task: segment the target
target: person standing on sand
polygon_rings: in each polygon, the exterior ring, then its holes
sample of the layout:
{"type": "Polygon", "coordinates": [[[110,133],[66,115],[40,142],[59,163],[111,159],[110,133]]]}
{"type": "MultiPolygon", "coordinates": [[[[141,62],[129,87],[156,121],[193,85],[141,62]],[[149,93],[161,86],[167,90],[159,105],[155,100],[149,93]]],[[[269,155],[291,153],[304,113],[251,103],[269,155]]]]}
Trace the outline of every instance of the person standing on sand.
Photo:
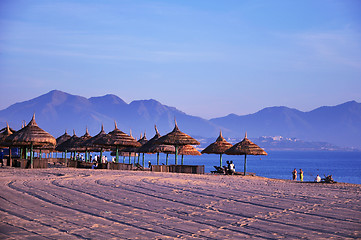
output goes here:
{"type": "Polygon", "coordinates": [[[303,181],[303,172],[301,168],[299,173],[300,177],[300,181],[303,181]]]}
{"type": "Polygon", "coordinates": [[[231,175],[233,175],[235,172],[235,166],[232,160],[229,165],[229,170],[231,175]]]}
{"type": "Polygon", "coordinates": [[[297,179],[297,172],[296,168],[295,168],[292,173],[293,179],[295,182],[297,179]]]}
{"type": "Polygon", "coordinates": [[[317,174],[315,181],[316,182],[321,182],[321,177],[318,175],[317,174]]]}

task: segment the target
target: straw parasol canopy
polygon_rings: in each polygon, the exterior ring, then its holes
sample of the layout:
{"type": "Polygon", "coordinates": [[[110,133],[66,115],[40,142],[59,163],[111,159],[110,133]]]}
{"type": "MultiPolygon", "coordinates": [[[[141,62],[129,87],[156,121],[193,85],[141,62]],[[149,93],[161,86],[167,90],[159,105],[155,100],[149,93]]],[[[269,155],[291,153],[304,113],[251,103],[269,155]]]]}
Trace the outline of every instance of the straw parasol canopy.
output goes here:
{"type": "Polygon", "coordinates": [[[5,142],[5,139],[12,134],[13,134],[13,132],[9,126],[7,122],[7,127],[6,127],[3,129],[2,130],[0,133],[0,146],[7,145],[5,142]]]}
{"type": "Polygon", "coordinates": [[[116,153],[117,157],[116,158],[116,162],[118,162],[118,152],[119,148],[126,147],[137,147],[141,146],[141,144],[137,142],[134,138],[128,135],[117,128],[117,124],[114,120],[115,126],[114,130],[96,140],[94,143],[95,144],[108,147],[115,147],[116,149],[116,153]]]}
{"type": "Polygon", "coordinates": [[[56,149],[58,151],[65,152],[63,151],[68,151],[70,152],[78,150],[73,146],[75,146],[75,142],[80,138],[75,134],[75,130],[73,130],[73,137],[72,135],[69,139],[62,143],[57,146],[56,149]]]}
{"type": "Polygon", "coordinates": [[[179,155],[182,155],[181,161],[181,165],[183,165],[184,155],[192,155],[194,156],[201,155],[201,154],[197,149],[190,145],[183,145],[179,147],[178,152],[179,155]]]}
{"type": "Polygon", "coordinates": [[[50,134],[42,129],[36,124],[35,119],[35,112],[32,118],[28,125],[16,132],[8,136],[5,140],[6,144],[11,146],[26,147],[30,146],[30,157],[31,165],[33,168],[33,148],[45,147],[48,149],[53,148],[56,144],[56,139],[50,134]]]}
{"type": "MultiPolygon", "coordinates": [[[[123,154],[123,156],[126,156],[126,152],[129,157],[129,163],[131,163],[131,158],[130,160],[131,154],[132,153],[137,153],[139,148],[148,142],[147,138],[146,137],[146,133],[144,133],[144,136],[140,135],[140,139],[137,142],[141,145],[138,147],[127,147],[121,150],[121,151],[123,154]]],[[[144,152],[143,154],[143,163],[144,161],[144,152]]],[[[130,136],[132,136],[131,131],[130,132],[130,136]]],[[[138,156],[139,158],[139,155],[138,156]]],[[[144,163],[143,164],[144,166],[144,163]]]]}
{"type": "Polygon", "coordinates": [[[96,141],[106,135],[108,134],[104,131],[104,127],[102,123],[101,127],[101,131],[98,134],[93,137],[86,139],[81,145],[87,149],[87,150],[92,151],[97,151],[95,152],[101,151],[102,147],[101,145],[97,144],[95,144],[96,141]]]}
{"type": "Polygon", "coordinates": [[[158,139],[157,144],[162,144],[171,145],[175,146],[175,163],[177,166],[178,147],[184,145],[198,145],[200,144],[197,140],[186,134],[180,131],[177,125],[177,123],[175,120],[175,126],[173,130],[173,131],[162,137],[158,139]]]}
{"type": "Polygon", "coordinates": [[[12,134],[5,139],[5,141],[11,145],[16,146],[29,146],[33,147],[37,146],[40,147],[46,145],[50,145],[55,146],[56,144],[56,139],[51,135],[47,132],[42,129],[36,124],[35,119],[35,113],[28,125],[13,134],[12,134]]]}
{"type": "Polygon", "coordinates": [[[67,135],[67,130],[65,130],[65,133],[57,138],[56,141],[56,146],[57,146],[71,138],[71,137],[68,133],[67,135]]]}
{"type": "Polygon", "coordinates": [[[155,129],[156,133],[153,138],[152,138],[147,142],[140,147],[139,147],[137,152],[142,153],[146,153],[150,154],[155,153],[172,153],[172,155],[175,151],[174,147],[170,145],[160,144],[156,144],[156,143],[161,136],[158,131],[157,127],[155,125],[155,129]]]}
{"type": "Polygon", "coordinates": [[[201,153],[212,154],[220,154],[220,167],[222,167],[222,154],[231,147],[232,147],[232,144],[226,141],[222,135],[222,131],[220,131],[220,134],[216,141],[205,148],[201,153]]]}
{"type": "Polygon", "coordinates": [[[197,149],[190,145],[183,145],[179,147],[178,152],[179,155],[192,155],[194,156],[201,155],[201,151],[200,153],[197,149]]]}
{"type": "Polygon", "coordinates": [[[244,175],[246,175],[246,159],[247,155],[267,155],[267,153],[261,148],[257,145],[255,144],[247,138],[247,133],[246,131],[245,137],[242,141],[236,144],[232,147],[225,151],[225,154],[230,155],[245,155],[244,166],[244,175]]]}
{"type": "Polygon", "coordinates": [[[103,136],[93,143],[105,146],[115,147],[130,146],[139,147],[141,144],[137,142],[134,138],[128,135],[117,128],[117,125],[115,121],[115,129],[107,134],[103,136]]]}
{"type": "Polygon", "coordinates": [[[7,126],[1,129],[0,130],[0,135],[2,133],[10,130],[12,133],[17,132],[15,130],[10,127],[9,126],[7,122],[7,126]]]}
{"type": "Polygon", "coordinates": [[[146,153],[150,154],[157,153],[157,165],[159,165],[159,153],[162,153],[171,154],[175,153],[175,149],[174,146],[170,145],[160,144],[156,144],[156,143],[161,136],[159,133],[157,128],[155,124],[155,129],[156,133],[153,138],[152,138],[147,142],[140,147],[138,148],[137,152],[142,153],[146,153]]]}
{"type": "Polygon", "coordinates": [[[86,128],[86,133],[82,136],[75,140],[73,144],[75,146],[73,146],[76,150],[74,151],[81,152],[86,152],[88,147],[84,146],[84,142],[89,139],[91,139],[91,136],[88,131],[88,128],[86,128]]]}

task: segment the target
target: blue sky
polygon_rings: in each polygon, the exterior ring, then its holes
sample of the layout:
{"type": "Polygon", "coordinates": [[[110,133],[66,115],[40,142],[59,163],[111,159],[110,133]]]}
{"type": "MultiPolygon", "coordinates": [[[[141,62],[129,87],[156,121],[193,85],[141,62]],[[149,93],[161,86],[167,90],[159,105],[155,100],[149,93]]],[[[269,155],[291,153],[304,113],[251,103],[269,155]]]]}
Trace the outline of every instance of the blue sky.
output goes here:
{"type": "Polygon", "coordinates": [[[2,93],[0,97],[0,110],[14,103],[30,99],[55,89],[87,97],[104,95],[109,93],[116,94],[128,103],[134,100],[154,98],[164,104],[175,107],[189,114],[207,118],[223,116],[232,113],[241,115],[255,112],[267,106],[286,106],[306,111],[325,105],[335,105],[351,100],[361,101],[361,0],[342,0],[244,1],[240,0],[208,1],[143,1],[123,0],[91,1],[60,0],[48,1],[36,0],[32,1],[2,0],[0,4],[0,77],[2,93]]]}

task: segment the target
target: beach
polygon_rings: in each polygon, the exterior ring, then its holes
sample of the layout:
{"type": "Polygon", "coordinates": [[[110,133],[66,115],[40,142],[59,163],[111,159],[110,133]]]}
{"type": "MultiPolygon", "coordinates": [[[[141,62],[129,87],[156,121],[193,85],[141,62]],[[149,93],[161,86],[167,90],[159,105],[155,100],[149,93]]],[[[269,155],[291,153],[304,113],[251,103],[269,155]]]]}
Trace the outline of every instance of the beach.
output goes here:
{"type": "Polygon", "coordinates": [[[292,239],[304,238],[309,239],[346,239],[361,238],[361,185],[341,183],[332,184],[296,182],[258,177],[203,174],[160,173],[145,171],[120,171],[65,168],[31,169],[7,168],[0,169],[0,239],[178,239],[242,239],[246,238],[267,239],[287,238],[292,239]]]}

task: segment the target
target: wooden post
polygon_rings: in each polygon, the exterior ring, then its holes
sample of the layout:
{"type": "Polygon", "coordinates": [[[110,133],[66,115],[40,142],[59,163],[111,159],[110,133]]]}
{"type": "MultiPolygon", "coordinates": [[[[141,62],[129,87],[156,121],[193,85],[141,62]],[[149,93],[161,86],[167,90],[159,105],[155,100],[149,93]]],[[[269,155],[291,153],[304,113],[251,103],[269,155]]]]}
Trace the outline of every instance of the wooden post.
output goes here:
{"type": "Polygon", "coordinates": [[[222,154],[220,154],[220,167],[222,167],[222,154]]]}
{"type": "Polygon", "coordinates": [[[115,162],[118,163],[119,161],[119,155],[118,146],[116,146],[116,158],[115,162]]]}
{"type": "Polygon", "coordinates": [[[145,157],[143,152],[142,157],[142,166],[145,167],[145,157]]]}
{"type": "Polygon", "coordinates": [[[12,161],[11,157],[12,159],[11,148],[10,146],[9,148],[9,159],[10,167],[12,167],[13,166],[12,161]]]}
{"type": "Polygon", "coordinates": [[[184,155],[182,155],[181,161],[181,165],[183,165],[184,161],[183,162],[184,158],[184,155]]]}
{"type": "Polygon", "coordinates": [[[39,159],[43,158],[42,157],[42,153],[40,148],[39,153],[39,159]]]}
{"type": "Polygon", "coordinates": [[[157,165],[159,165],[159,151],[157,154],[157,165]]]}
{"type": "Polygon", "coordinates": [[[166,165],[168,165],[168,160],[169,154],[167,152],[166,157],[166,165]]]}
{"type": "Polygon", "coordinates": [[[179,146],[175,145],[175,165],[177,165],[178,155],[178,147],[179,146]]]}
{"type": "Polygon", "coordinates": [[[103,150],[101,147],[100,156],[100,161],[97,161],[101,163],[102,163],[103,157],[103,150]]]}
{"type": "Polygon", "coordinates": [[[34,168],[33,163],[33,144],[31,141],[30,154],[31,152],[30,156],[31,164],[31,168],[34,168]]]}
{"type": "Polygon", "coordinates": [[[248,155],[245,155],[244,164],[244,176],[246,176],[246,156],[248,155]]]}
{"type": "Polygon", "coordinates": [[[65,166],[67,167],[68,166],[67,163],[67,150],[65,150],[65,155],[64,153],[65,157],[65,166]]]}

